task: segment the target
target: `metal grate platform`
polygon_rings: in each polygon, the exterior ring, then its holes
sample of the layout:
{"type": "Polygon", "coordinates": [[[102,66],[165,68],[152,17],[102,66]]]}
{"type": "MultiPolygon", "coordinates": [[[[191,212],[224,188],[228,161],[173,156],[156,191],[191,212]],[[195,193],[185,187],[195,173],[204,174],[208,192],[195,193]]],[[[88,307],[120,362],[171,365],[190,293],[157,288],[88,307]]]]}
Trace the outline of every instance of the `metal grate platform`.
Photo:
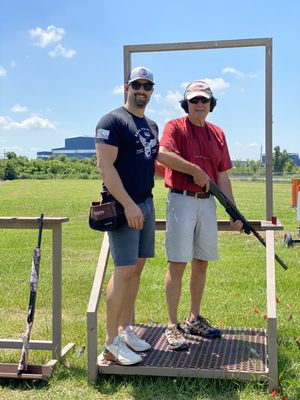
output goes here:
{"type": "Polygon", "coordinates": [[[144,339],[152,345],[152,349],[147,352],[142,353],[143,359],[141,363],[133,366],[121,366],[114,363],[103,360],[101,354],[98,358],[98,365],[99,373],[105,374],[140,375],[169,376],[182,376],[216,378],[237,378],[247,380],[255,379],[264,380],[268,378],[267,355],[267,348],[266,331],[262,329],[242,328],[224,328],[222,338],[214,339],[207,339],[200,337],[190,335],[186,335],[190,346],[188,351],[175,351],[169,350],[164,333],[165,325],[145,325],[143,324],[134,326],[134,330],[140,337],[144,339]]]}

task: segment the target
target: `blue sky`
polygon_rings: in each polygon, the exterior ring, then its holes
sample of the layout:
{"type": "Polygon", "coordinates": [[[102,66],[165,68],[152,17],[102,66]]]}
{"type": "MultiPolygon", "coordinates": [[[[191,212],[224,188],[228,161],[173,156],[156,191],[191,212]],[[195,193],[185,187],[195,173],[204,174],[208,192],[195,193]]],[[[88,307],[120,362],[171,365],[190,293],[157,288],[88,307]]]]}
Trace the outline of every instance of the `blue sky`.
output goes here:
{"type": "MultiPolygon", "coordinates": [[[[273,37],[273,146],[278,145],[289,152],[300,152],[300,2],[296,0],[289,1],[267,0],[238,1],[233,0],[208,2],[190,0],[186,2],[175,0],[171,1],[155,0],[145,3],[139,1],[61,0],[44,1],[30,0],[5,0],[1,2],[0,25],[0,158],[6,150],[36,158],[36,152],[64,146],[64,139],[68,137],[94,135],[95,126],[102,115],[123,104],[123,45],[188,42],[273,37]]],[[[265,62],[264,47],[225,49],[133,54],[132,66],[144,65],[153,71],[156,86],[146,114],[158,123],[161,135],[166,120],[183,115],[179,103],[187,83],[196,79],[208,80],[218,101],[215,111],[208,116],[208,120],[222,127],[225,132],[232,159],[259,159],[261,148],[265,152],[264,125],[264,108],[265,62]]]]}

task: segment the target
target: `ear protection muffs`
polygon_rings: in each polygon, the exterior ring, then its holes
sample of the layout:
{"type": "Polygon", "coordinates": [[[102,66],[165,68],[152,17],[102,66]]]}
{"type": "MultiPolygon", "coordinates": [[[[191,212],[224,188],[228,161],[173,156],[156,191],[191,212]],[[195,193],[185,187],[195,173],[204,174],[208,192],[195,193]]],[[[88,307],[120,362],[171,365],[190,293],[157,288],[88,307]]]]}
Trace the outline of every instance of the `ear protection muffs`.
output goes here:
{"type": "MultiPolygon", "coordinates": [[[[195,82],[191,82],[187,87],[184,94],[184,98],[180,101],[180,104],[183,109],[187,114],[188,112],[188,100],[185,99],[186,94],[188,87],[195,82]]],[[[210,100],[210,111],[211,113],[214,109],[217,103],[217,99],[213,96],[212,97],[210,100]]]]}

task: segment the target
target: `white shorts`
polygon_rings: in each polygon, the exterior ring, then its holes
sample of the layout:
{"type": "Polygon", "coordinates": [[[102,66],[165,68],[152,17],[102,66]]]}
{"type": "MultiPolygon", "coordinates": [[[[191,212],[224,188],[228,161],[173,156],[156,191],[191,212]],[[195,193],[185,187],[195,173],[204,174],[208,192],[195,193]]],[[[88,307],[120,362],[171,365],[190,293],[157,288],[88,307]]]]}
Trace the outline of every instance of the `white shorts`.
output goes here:
{"type": "Polygon", "coordinates": [[[166,255],[168,261],[179,262],[190,262],[193,258],[208,261],[214,261],[218,259],[218,234],[216,214],[216,203],[213,196],[205,199],[201,199],[195,198],[181,194],[173,193],[169,191],[167,201],[166,224],[166,255]]]}

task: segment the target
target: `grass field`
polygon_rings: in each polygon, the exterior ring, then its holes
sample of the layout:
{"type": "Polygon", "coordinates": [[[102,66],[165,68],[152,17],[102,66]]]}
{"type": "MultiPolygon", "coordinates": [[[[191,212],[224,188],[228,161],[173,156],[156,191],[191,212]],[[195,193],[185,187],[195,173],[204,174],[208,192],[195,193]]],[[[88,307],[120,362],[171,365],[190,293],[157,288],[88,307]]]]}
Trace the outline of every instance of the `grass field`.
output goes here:
{"type": "MultiPolygon", "coordinates": [[[[43,181],[17,180],[0,184],[0,216],[39,216],[42,211],[46,217],[70,217],[70,222],[63,224],[63,344],[74,342],[77,348],[61,362],[49,382],[19,382],[4,379],[0,383],[0,399],[10,400],[21,399],[77,400],[112,399],[161,399],[252,400],[273,398],[267,392],[267,386],[262,383],[235,381],[177,378],[101,376],[96,386],[87,385],[86,344],[86,311],[100,248],[102,235],[89,229],[87,222],[90,201],[97,199],[101,184],[95,180],[47,180],[43,181]]],[[[210,265],[202,311],[205,316],[219,326],[267,327],[263,316],[266,312],[265,289],[265,250],[253,236],[219,232],[220,260],[210,265]]],[[[295,237],[297,224],[295,210],[290,208],[291,192],[289,184],[274,184],[274,213],[284,226],[284,230],[276,233],[276,251],[290,268],[286,271],[276,264],[278,331],[279,370],[280,387],[276,399],[300,400],[300,348],[296,338],[300,335],[300,244],[288,249],[283,244],[284,232],[291,231],[295,237]]],[[[24,332],[27,312],[29,289],[28,283],[30,272],[32,251],[37,241],[37,232],[32,230],[0,230],[0,338],[21,338],[24,332]]],[[[148,261],[144,271],[136,308],[136,318],[138,322],[152,322],[165,323],[167,315],[164,294],[164,277],[167,267],[164,254],[164,234],[159,232],[156,241],[156,258],[148,261]]],[[[51,340],[51,240],[50,231],[43,231],[42,256],[35,321],[31,338],[38,340],[51,340]]],[[[233,188],[238,206],[247,219],[265,219],[265,183],[233,181],[233,188]]],[[[166,191],[159,179],[154,192],[157,218],[165,218],[165,203],[166,191]]],[[[188,269],[185,274],[179,316],[181,320],[186,317],[189,302],[188,269]]],[[[99,347],[104,343],[105,305],[103,295],[99,309],[99,347]]],[[[30,351],[30,363],[46,363],[51,357],[50,352],[30,351]]],[[[0,354],[0,362],[18,362],[20,351],[2,350],[0,354]]],[[[218,219],[227,219],[225,212],[218,206],[218,219]]],[[[106,281],[112,272],[112,265],[110,261],[106,281]]]]}

